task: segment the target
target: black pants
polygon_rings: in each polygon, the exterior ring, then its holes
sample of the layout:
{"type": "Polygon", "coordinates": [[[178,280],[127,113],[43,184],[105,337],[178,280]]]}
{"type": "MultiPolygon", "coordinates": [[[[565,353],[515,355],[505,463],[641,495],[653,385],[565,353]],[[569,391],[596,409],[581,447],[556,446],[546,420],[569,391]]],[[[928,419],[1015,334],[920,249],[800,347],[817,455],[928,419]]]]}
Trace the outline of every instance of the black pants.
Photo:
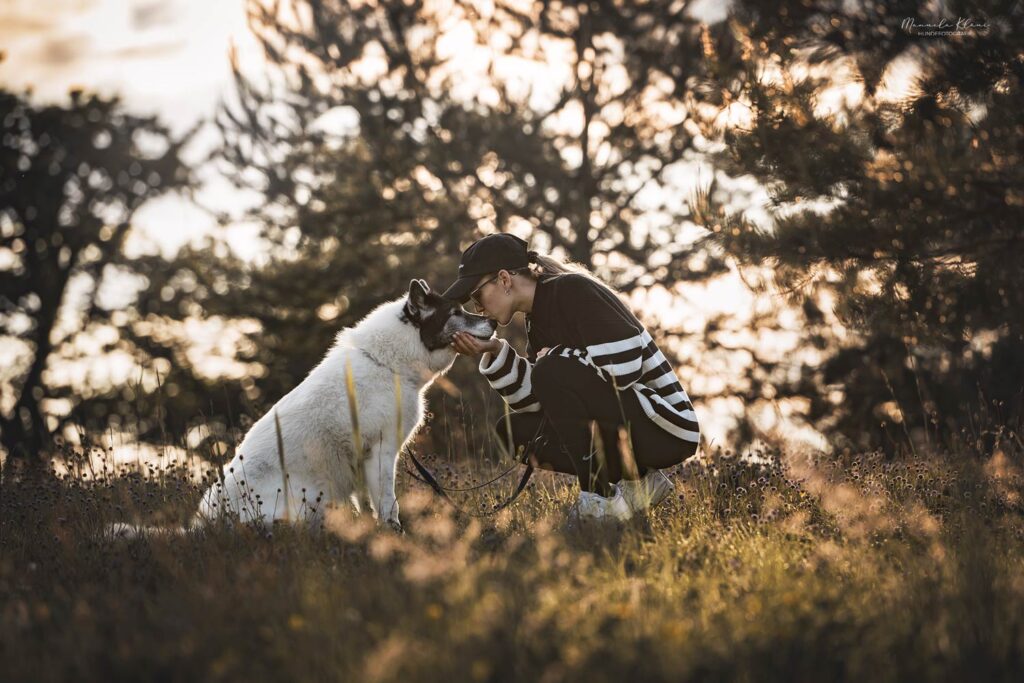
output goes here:
{"type": "Polygon", "coordinates": [[[594,370],[575,359],[558,356],[544,356],[535,363],[531,376],[532,392],[542,406],[539,412],[511,412],[508,421],[503,416],[493,427],[502,443],[508,444],[510,433],[514,452],[536,439],[532,461],[535,467],[577,476],[582,490],[608,495],[613,491],[610,485],[623,479],[624,464],[619,435],[627,433],[631,436],[632,451],[638,473],[641,477],[650,469],[662,469],[678,464],[695,453],[697,445],[671,435],[648,419],[632,388],[617,392],[611,384],[603,381],[594,370]],[[619,431],[628,424],[629,432],[619,431]],[[600,441],[593,435],[599,433],[600,441]]]}

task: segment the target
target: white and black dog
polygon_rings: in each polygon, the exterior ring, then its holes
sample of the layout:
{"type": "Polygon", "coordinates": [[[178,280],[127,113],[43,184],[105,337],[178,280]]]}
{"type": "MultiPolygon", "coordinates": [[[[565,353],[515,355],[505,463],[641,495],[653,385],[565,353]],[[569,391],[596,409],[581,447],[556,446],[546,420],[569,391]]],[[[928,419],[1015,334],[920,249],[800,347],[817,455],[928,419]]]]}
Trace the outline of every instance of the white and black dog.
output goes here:
{"type": "MultiPolygon", "coordinates": [[[[201,525],[223,513],[237,514],[244,520],[309,519],[329,503],[368,501],[377,519],[401,530],[395,484],[397,460],[403,445],[414,436],[424,419],[424,393],[436,377],[448,371],[458,354],[450,345],[456,332],[465,331],[483,340],[493,336],[497,323],[482,316],[470,314],[459,305],[431,291],[425,280],[412,280],[406,297],[379,305],[353,327],[342,330],[325,357],[302,382],[280,400],[250,428],[231,462],[223,468],[224,479],[206,490],[192,525],[201,525]],[[351,410],[349,395],[355,396],[356,411],[351,410]]],[[[135,534],[143,530],[118,524],[117,531],[135,534]]]]}

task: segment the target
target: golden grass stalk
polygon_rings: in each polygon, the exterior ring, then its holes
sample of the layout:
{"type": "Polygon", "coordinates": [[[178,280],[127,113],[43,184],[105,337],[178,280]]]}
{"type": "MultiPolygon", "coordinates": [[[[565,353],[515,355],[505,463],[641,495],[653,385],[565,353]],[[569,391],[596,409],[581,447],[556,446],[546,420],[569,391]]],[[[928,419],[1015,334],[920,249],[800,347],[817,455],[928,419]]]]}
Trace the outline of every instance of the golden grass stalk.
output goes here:
{"type": "MultiPolygon", "coordinates": [[[[516,449],[514,441],[511,420],[511,410],[509,405],[506,401],[502,401],[503,412],[507,438],[507,449],[505,455],[508,456],[516,453],[516,449]]],[[[504,448],[506,444],[499,444],[504,448]]]]}
{"type": "Polygon", "coordinates": [[[356,467],[355,478],[357,486],[356,491],[366,492],[365,477],[363,470],[363,451],[361,434],[358,415],[357,396],[350,360],[346,354],[345,363],[345,383],[353,434],[353,442],[356,467]]]}
{"type": "Polygon", "coordinates": [[[623,471],[627,478],[634,479],[639,477],[638,469],[635,457],[635,451],[633,447],[631,424],[626,416],[619,389],[614,375],[610,375],[617,403],[624,428],[620,426],[618,434],[619,445],[622,456],[622,463],[623,471]]]}
{"type": "Polygon", "coordinates": [[[595,470],[591,468],[590,482],[592,487],[600,473],[606,466],[606,453],[600,431],[600,427],[596,421],[592,420],[589,423],[591,435],[592,452],[598,459],[598,468],[595,470]]]}
{"type": "Polygon", "coordinates": [[[288,482],[288,475],[287,471],[282,432],[278,412],[275,408],[274,413],[274,418],[279,462],[282,474],[282,481],[284,494],[285,520],[291,522],[290,513],[290,498],[288,482]]]}
{"type": "Polygon", "coordinates": [[[618,431],[619,450],[622,457],[622,468],[625,479],[639,479],[639,472],[632,443],[631,428],[631,424],[627,421],[624,426],[620,424],[618,431]]]}
{"type": "Polygon", "coordinates": [[[401,383],[399,374],[396,371],[393,376],[394,381],[395,395],[396,432],[396,449],[400,449],[403,443],[402,416],[402,399],[401,383]]]}

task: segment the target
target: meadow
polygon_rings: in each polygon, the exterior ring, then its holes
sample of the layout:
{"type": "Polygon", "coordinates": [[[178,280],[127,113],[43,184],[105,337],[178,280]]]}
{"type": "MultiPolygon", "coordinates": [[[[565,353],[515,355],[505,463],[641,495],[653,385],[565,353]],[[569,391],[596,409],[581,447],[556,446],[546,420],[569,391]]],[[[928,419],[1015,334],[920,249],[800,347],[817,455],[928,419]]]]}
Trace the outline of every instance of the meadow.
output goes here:
{"type": "MultiPolygon", "coordinates": [[[[520,681],[1019,680],[1024,668],[1024,453],[1019,436],[1000,431],[954,449],[905,459],[850,452],[824,457],[792,452],[704,453],[672,471],[677,493],[642,523],[607,533],[565,528],[564,518],[576,492],[570,479],[540,472],[515,505],[489,517],[462,515],[400,469],[399,497],[406,533],[400,536],[344,509],[328,510],[322,528],[225,522],[198,531],[125,539],[111,537],[107,525],[124,519],[175,525],[190,517],[204,484],[182,466],[138,468],[104,462],[102,449],[63,448],[66,472],[4,483],[0,500],[0,667],[4,681],[164,680],[520,681]]],[[[432,460],[441,480],[457,487],[485,479],[479,467],[432,460]]],[[[480,496],[464,495],[458,500],[475,510],[507,494],[516,476],[480,496]]]]}

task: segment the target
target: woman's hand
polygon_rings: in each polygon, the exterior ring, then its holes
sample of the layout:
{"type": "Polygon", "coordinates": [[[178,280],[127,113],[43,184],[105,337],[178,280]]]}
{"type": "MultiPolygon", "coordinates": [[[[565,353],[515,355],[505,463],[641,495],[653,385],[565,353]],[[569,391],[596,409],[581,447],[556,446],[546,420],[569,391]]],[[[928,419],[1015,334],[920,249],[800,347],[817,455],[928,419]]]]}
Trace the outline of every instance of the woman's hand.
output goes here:
{"type": "Polygon", "coordinates": [[[495,338],[484,341],[466,332],[456,332],[453,338],[452,346],[458,353],[473,356],[478,356],[485,352],[496,354],[501,350],[501,343],[499,339],[495,338]]]}
{"type": "Polygon", "coordinates": [[[536,357],[538,360],[549,352],[550,348],[551,347],[544,347],[538,351],[536,357]]]}

